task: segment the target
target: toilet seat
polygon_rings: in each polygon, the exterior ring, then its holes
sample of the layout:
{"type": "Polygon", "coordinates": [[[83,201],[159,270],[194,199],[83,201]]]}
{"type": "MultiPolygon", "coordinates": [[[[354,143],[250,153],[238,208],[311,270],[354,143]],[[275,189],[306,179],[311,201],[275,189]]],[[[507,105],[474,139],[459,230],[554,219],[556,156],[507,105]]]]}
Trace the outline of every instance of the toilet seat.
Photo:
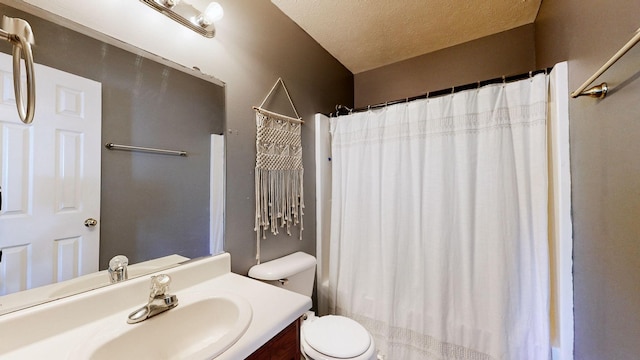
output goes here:
{"type": "Polygon", "coordinates": [[[375,348],[371,336],[365,328],[354,320],[341,316],[329,315],[311,320],[304,321],[301,331],[301,343],[303,352],[308,356],[316,360],[352,359],[356,360],[373,358],[375,348]]]}

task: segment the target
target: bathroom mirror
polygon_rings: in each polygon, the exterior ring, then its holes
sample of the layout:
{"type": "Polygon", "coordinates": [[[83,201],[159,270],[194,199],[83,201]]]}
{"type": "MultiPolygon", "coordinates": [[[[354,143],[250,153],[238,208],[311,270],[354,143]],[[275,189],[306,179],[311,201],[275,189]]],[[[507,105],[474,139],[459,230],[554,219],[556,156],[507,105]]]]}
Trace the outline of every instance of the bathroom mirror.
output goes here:
{"type": "MultiPolygon", "coordinates": [[[[222,134],[224,126],[224,83],[177,64],[170,64],[142,51],[131,52],[113,44],[116,40],[106,43],[68,28],[53,15],[44,17],[26,6],[18,9],[0,3],[0,14],[25,19],[32,25],[36,40],[33,50],[36,63],[101,83],[101,124],[99,213],[86,219],[96,218],[100,239],[98,269],[104,271],[111,257],[122,254],[128,257],[130,264],[158,263],[167,266],[220,251],[222,245],[213,246],[210,237],[212,230],[211,212],[220,205],[211,201],[211,173],[213,142],[220,150],[220,140],[215,140],[213,134],[222,134]],[[187,157],[145,152],[106,149],[105,143],[186,151],[187,157]]],[[[0,236],[0,249],[4,250],[0,263],[0,288],[9,282],[24,281],[32,287],[38,286],[29,267],[39,265],[26,240],[21,242],[19,237],[32,231],[0,236]]],[[[54,262],[74,262],[82,242],[69,241],[65,246],[52,247],[54,262]]],[[[94,288],[93,282],[87,281],[85,286],[67,286],[64,291],[40,300],[47,301],[94,288]]],[[[10,187],[3,183],[4,206],[0,211],[0,227],[5,225],[1,216],[7,217],[10,187]]],[[[53,281],[87,273],[80,265],[76,265],[74,274],[61,274],[51,267],[53,281]]],[[[0,295],[0,314],[20,308],[12,304],[10,309],[0,295]]],[[[36,110],[34,125],[51,120],[38,115],[36,110]]],[[[78,93],[76,98],[66,98],[63,107],[85,96],[78,93]]],[[[9,45],[0,44],[0,52],[10,53],[9,45]]],[[[6,137],[0,137],[0,150],[6,145],[6,137]]],[[[30,296],[27,306],[38,302],[30,296]]],[[[36,85],[41,80],[36,70],[36,85]]],[[[222,227],[222,220],[212,225],[222,227]]],[[[84,228],[86,223],[73,224],[84,228]]],[[[145,273],[135,270],[132,275],[145,273]]]]}

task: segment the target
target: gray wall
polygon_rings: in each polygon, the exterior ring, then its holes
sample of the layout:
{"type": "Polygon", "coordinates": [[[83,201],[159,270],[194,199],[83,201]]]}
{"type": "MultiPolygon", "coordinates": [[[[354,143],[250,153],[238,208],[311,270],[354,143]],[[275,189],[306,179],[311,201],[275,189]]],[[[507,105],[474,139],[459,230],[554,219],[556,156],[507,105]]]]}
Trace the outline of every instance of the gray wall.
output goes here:
{"type": "MultiPolygon", "coordinates": [[[[640,232],[640,163],[637,159],[640,152],[640,108],[637,104],[640,83],[637,79],[637,61],[618,66],[629,74],[616,92],[604,100],[579,99],[570,101],[572,174],[573,190],[576,359],[636,359],[640,349],[638,338],[640,331],[640,242],[637,237],[640,232]]],[[[263,241],[263,259],[267,260],[298,250],[315,253],[313,171],[313,134],[309,120],[314,112],[331,112],[335,104],[353,105],[353,76],[272,4],[267,0],[224,1],[226,28],[220,28],[216,37],[229,55],[220,76],[227,83],[226,102],[227,167],[226,248],[232,255],[232,269],[243,274],[254,262],[255,250],[253,180],[255,128],[252,105],[258,105],[279,75],[284,79],[300,112],[308,122],[303,128],[306,204],[304,241],[285,235],[263,241]]],[[[534,31],[528,26],[357,75],[355,89],[358,106],[421,94],[428,91],[548,66],[564,60],[570,60],[570,86],[573,90],[606,61],[638,28],[638,0],[607,2],[592,0],[543,1],[534,31]]],[[[637,56],[637,48],[628,56],[637,56]]]]}
{"type": "MultiPolygon", "coordinates": [[[[27,19],[32,26],[37,42],[33,52],[36,62],[97,81],[102,83],[102,141],[130,145],[186,150],[190,154],[187,158],[152,154],[112,151],[102,148],[101,232],[100,267],[105,268],[111,256],[124,253],[133,263],[175,253],[190,257],[199,257],[209,253],[209,182],[210,134],[223,132],[224,104],[224,88],[219,86],[95,40],[84,35],[0,4],[0,13],[27,19]]],[[[10,49],[3,43],[2,51],[6,52],[10,49]]]]}
{"type": "MultiPolygon", "coordinates": [[[[608,81],[613,91],[602,101],[586,98],[570,99],[570,130],[574,248],[575,359],[583,360],[615,359],[620,360],[638,359],[640,355],[640,220],[640,106],[638,102],[640,95],[640,46],[639,44],[594,83],[608,81]]],[[[548,66],[560,61],[569,60],[569,75],[570,91],[575,90],[631,38],[640,25],[640,0],[601,1],[593,0],[543,1],[536,23],[537,66],[548,66]]]]}
{"type": "MultiPolygon", "coordinates": [[[[226,113],[227,125],[225,131],[227,143],[225,238],[225,250],[231,253],[232,270],[244,275],[255,262],[256,243],[254,225],[255,116],[252,106],[260,104],[278,77],[282,77],[300,114],[306,122],[302,128],[305,204],[303,241],[298,240],[298,227],[294,228],[292,236],[284,234],[275,237],[270,234],[262,242],[262,256],[264,261],[301,250],[315,255],[315,214],[313,114],[318,112],[327,113],[332,112],[336,104],[353,104],[353,75],[268,0],[221,1],[226,16],[217,29],[215,41],[220,42],[230,60],[221,66],[219,77],[226,83],[226,113]]],[[[283,93],[278,92],[273,103],[266,108],[293,114],[286,106],[283,93]]]]}
{"type": "MultiPolygon", "coordinates": [[[[276,237],[269,235],[262,245],[263,260],[268,260],[301,250],[315,255],[315,219],[313,114],[318,112],[327,113],[332,112],[336,104],[353,105],[353,75],[268,0],[220,0],[225,12],[225,18],[217,26],[217,32],[211,43],[224,50],[217,59],[215,75],[226,83],[224,108],[226,124],[223,129],[226,139],[226,171],[225,250],[231,253],[233,271],[244,275],[255,262],[256,245],[254,227],[255,116],[251,106],[259,105],[278,77],[282,77],[300,114],[307,122],[303,127],[302,138],[305,173],[304,182],[305,198],[304,233],[302,242],[298,240],[296,227],[293,236],[281,235],[276,237]]],[[[267,104],[266,108],[291,114],[284,101],[283,92],[277,92],[273,101],[267,104]]],[[[150,201],[161,192],[152,187],[165,173],[157,176],[153,183],[140,185],[140,189],[148,189],[150,193],[146,199],[150,201]]],[[[206,236],[203,229],[195,228],[188,236],[206,236]]],[[[143,218],[139,218],[122,226],[134,228],[143,218]]],[[[141,125],[135,127],[136,135],[147,130],[141,125]]],[[[50,59],[57,62],[62,69],[66,60],[50,59]]],[[[182,220],[181,212],[172,212],[173,216],[182,220]]],[[[35,28],[37,41],[41,43],[39,32],[35,28]]],[[[137,109],[138,105],[126,105],[130,109],[137,109]]],[[[168,134],[176,130],[172,128],[162,132],[168,134]]],[[[144,213],[136,211],[136,216],[145,217],[144,213]]],[[[54,35],[65,41],[65,35],[54,35]]],[[[183,248],[190,248],[190,244],[184,243],[183,248]]],[[[158,208],[167,204],[159,203],[158,208]]],[[[148,244],[138,244],[144,248],[148,244]]],[[[104,194],[109,197],[116,194],[104,194]]]]}
{"type": "Polygon", "coordinates": [[[361,73],[355,75],[355,106],[360,107],[424,94],[428,92],[503,76],[515,75],[535,69],[535,44],[533,23],[521,27],[417,57],[361,73]]]}

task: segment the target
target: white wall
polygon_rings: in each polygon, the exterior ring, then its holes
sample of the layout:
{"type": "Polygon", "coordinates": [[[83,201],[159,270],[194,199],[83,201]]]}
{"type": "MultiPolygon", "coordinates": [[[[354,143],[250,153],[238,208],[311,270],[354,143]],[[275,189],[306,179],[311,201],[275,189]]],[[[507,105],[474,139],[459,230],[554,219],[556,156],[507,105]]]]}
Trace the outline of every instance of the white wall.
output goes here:
{"type": "Polygon", "coordinates": [[[549,224],[551,280],[551,340],[554,360],[573,360],[574,348],[573,277],[573,238],[571,208],[571,188],[569,131],[568,62],[563,62],[555,65],[549,77],[550,81],[548,131],[550,205],[549,224]]]}

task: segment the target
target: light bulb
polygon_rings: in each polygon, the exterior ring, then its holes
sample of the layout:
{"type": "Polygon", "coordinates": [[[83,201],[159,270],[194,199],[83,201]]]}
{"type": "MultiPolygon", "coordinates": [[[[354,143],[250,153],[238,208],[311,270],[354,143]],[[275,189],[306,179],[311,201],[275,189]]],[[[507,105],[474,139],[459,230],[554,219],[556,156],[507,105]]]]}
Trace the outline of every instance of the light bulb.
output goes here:
{"type": "Polygon", "coordinates": [[[198,17],[198,24],[204,27],[208,26],[219,20],[223,17],[224,13],[223,9],[219,3],[215,2],[211,2],[207,7],[203,13],[198,17]]]}
{"type": "Polygon", "coordinates": [[[163,4],[167,7],[171,8],[179,4],[181,0],[163,0],[163,4]]]}

